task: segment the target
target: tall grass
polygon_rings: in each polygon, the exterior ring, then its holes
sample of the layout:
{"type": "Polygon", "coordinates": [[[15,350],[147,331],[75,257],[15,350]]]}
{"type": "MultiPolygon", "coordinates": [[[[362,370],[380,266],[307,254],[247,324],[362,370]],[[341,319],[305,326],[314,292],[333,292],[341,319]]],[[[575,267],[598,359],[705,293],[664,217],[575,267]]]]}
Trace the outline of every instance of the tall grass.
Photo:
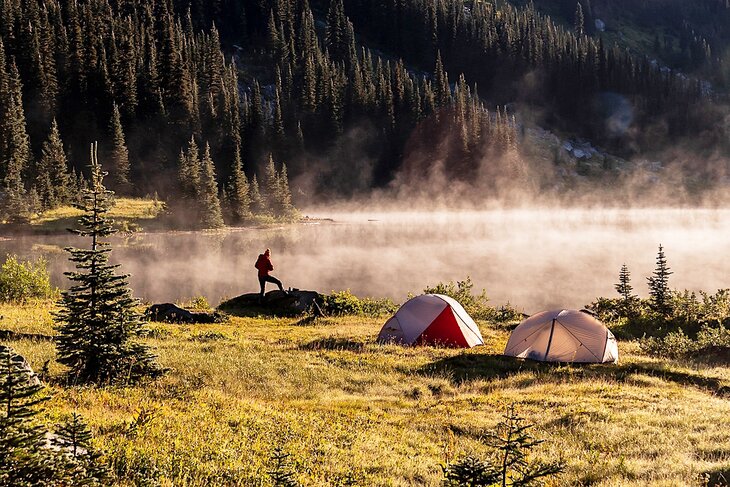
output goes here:
{"type": "MultiPolygon", "coordinates": [[[[546,440],[534,457],[536,461],[566,460],[566,472],[547,485],[645,486],[702,485],[702,477],[730,469],[730,432],[725,426],[730,407],[724,391],[730,384],[730,370],[723,366],[706,366],[645,356],[635,342],[621,342],[622,363],[618,365],[567,366],[538,364],[500,357],[509,334],[500,327],[479,321],[486,346],[464,351],[429,347],[408,348],[374,343],[384,317],[349,316],[322,318],[308,326],[297,326],[297,319],[232,318],[229,324],[187,325],[153,324],[149,343],[158,349],[160,362],[171,371],[161,380],[132,387],[91,388],[52,384],[45,415],[56,422],[75,410],[87,419],[119,485],[271,486],[272,454],[278,447],[287,454],[297,481],[308,486],[343,485],[355,478],[359,485],[388,486],[441,485],[442,464],[469,455],[483,459],[490,451],[481,440],[500,420],[506,405],[514,403],[527,421],[535,425],[535,435],[546,440]]],[[[19,306],[0,305],[7,327],[52,333],[48,303],[37,302],[19,306]]],[[[12,344],[37,370],[50,359],[50,375],[61,377],[52,343],[21,340],[12,344]]]]}

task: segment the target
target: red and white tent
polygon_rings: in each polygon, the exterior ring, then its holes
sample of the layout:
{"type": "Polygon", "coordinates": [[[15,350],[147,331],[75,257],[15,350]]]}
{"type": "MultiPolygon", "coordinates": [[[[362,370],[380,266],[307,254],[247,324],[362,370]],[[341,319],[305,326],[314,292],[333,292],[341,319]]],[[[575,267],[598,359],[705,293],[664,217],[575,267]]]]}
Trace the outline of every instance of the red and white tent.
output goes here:
{"type": "Polygon", "coordinates": [[[435,345],[462,348],[469,348],[484,344],[480,331],[473,320],[459,303],[448,296],[436,294],[427,294],[413,298],[401,306],[395,315],[386,322],[378,337],[378,342],[385,343],[397,343],[405,345],[435,345]]]}

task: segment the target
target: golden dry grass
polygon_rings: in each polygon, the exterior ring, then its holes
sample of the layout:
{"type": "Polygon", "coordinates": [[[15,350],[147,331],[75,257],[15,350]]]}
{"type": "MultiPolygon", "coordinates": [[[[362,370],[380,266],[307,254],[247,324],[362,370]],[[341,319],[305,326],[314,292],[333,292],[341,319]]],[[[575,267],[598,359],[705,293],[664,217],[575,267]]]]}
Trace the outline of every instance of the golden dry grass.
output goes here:
{"type": "MultiPolygon", "coordinates": [[[[155,225],[156,221],[165,213],[165,203],[155,199],[143,198],[127,198],[121,197],[114,200],[114,205],[107,215],[115,221],[116,226],[124,231],[133,231],[143,229],[155,225]]],[[[82,215],[82,211],[70,206],[63,206],[55,209],[46,211],[34,217],[31,221],[30,227],[32,231],[42,233],[66,232],[67,228],[76,226],[78,218],[82,215]]]]}
{"type": "MultiPolygon", "coordinates": [[[[487,346],[467,351],[378,345],[373,342],[383,319],[349,317],[321,319],[311,326],[299,326],[296,319],[233,318],[226,324],[185,326],[153,324],[149,340],[170,372],[158,381],[134,387],[49,387],[53,396],[44,413],[52,423],[75,409],[89,421],[99,444],[113,463],[123,485],[140,484],[144,477],[156,477],[161,485],[269,485],[270,454],[277,444],[291,454],[299,481],[306,485],[340,485],[347,474],[355,475],[361,485],[396,486],[440,484],[442,462],[467,454],[485,455],[488,451],[479,438],[499,421],[506,405],[515,402],[518,410],[534,424],[536,435],[547,440],[535,455],[544,459],[564,458],[568,470],[547,485],[646,486],[703,485],[702,475],[730,469],[730,430],[726,427],[730,402],[724,395],[730,376],[726,367],[672,363],[641,356],[635,343],[621,342],[622,361],[618,366],[552,366],[500,358],[508,333],[481,323],[487,346]]],[[[3,328],[44,333],[52,332],[48,305],[37,303],[20,307],[0,306],[3,328]]],[[[51,374],[61,375],[62,369],[53,363],[53,344],[22,340],[10,343],[37,368],[51,359],[51,374]]]]}

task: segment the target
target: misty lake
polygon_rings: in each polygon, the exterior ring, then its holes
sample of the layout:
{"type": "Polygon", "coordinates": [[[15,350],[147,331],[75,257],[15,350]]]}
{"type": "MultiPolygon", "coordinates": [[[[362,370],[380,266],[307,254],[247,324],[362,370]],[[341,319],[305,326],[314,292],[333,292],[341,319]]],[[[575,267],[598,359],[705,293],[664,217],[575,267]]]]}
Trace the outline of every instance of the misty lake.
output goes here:
{"type": "MultiPolygon", "coordinates": [[[[630,268],[635,293],[647,296],[646,278],[653,271],[658,245],[663,243],[671,271],[671,287],[713,291],[730,286],[730,210],[637,209],[633,210],[520,210],[471,212],[399,213],[336,213],[329,211],[304,212],[312,217],[333,219],[280,227],[232,229],[219,232],[186,232],[142,233],[113,238],[112,261],[122,263],[137,297],[149,302],[185,300],[202,294],[214,305],[223,298],[257,290],[258,285],[254,263],[258,254],[270,246],[275,269],[274,273],[286,286],[327,292],[348,289],[360,296],[390,297],[401,303],[409,292],[420,293],[426,285],[471,277],[477,289],[485,288],[494,306],[509,302],[527,313],[555,307],[581,308],[598,296],[615,296],[614,285],[623,262],[630,268]]],[[[48,259],[54,285],[64,287],[68,284],[61,272],[71,269],[62,247],[86,245],[86,240],[70,235],[0,238],[0,256],[13,252],[24,258],[42,255],[48,259]]]]}

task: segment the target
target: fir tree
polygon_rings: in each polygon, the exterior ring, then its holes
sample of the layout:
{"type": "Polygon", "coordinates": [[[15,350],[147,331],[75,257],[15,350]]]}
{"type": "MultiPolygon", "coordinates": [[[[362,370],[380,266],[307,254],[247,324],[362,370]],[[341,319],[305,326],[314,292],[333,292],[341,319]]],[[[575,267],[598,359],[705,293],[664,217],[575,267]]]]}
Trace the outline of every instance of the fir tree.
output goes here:
{"type": "Polygon", "coordinates": [[[82,202],[74,206],[85,212],[79,221],[81,228],[71,232],[84,237],[91,237],[91,249],[67,248],[71,261],[76,264],[77,271],[64,273],[74,284],[69,290],[64,292],[60,303],[61,309],[55,316],[58,332],[56,342],[59,362],[69,367],[72,380],[80,382],[109,383],[134,381],[144,377],[158,377],[162,371],[148,347],[137,341],[145,334],[143,318],[135,311],[137,302],[132,296],[127,283],[128,275],[116,275],[116,269],[120,266],[108,264],[110,245],[100,240],[116,232],[107,214],[112,206],[112,193],[103,186],[104,173],[98,163],[96,144],[92,144],[90,174],[90,188],[84,191],[82,202]]]}
{"type": "Polygon", "coordinates": [[[232,173],[228,189],[228,201],[230,208],[232,218],[234,223],[240,223],[244,222],[252,216],[251,209],[251,201],[249,184],[243,169],[239,151],[236,151],[235,159],[232,173]]]}
{"type": "Polygon", "coordinates": [[[191,200],[195,200],[200,182],[200,153],[196,142],[193,135],[188,144],[188,148],[186,152],[181,151],[179,158],[178,177],[183,198],[191,200]]]}
{"type": "Polygon", "coordinates": [[[508,407],[503,420],[497,426],[495,432],[486,435],[486,443],[496,450],[494,460],[482,461],[473,457],[468,457],[452,465],[448,465],[445,469],[445,484],[449,486],[482,486],[500,485],[504,487],[524,487],[536,485],[542,485],[541,480],[559,473],[565,469],[563,462],[542,463],[529,461],[528,455],[533,448],[544,441],[533,438],[528,430],[534,426],[525,422],[524,418],[520,417],[513,404],[508,407]]]}
{"type": "Polygon", "coordinates": [[[116,190],[125,193],[129,192],[130,188],[130,169],[129,154],[121,121],[121,117],[119,109],[116,103],[114,103],[109,127],[112,137],[112,142],[113,146],[111,154],[111,160],[114,175],[113,180],[116,190]]]}
{"type": "Polygon", "coordinates": [[[29,169],[31,160],[30,140],[27,133],[26,120],[23,106],[21,78],[14,60],[10,65],[9,82],[9,94],[5,125],[6,132],[5,137],[6,150],[4,163],[5,171],[3,184],[4,196],[4,206],[5,217],[12,222],[27,222],[29,217],[26,199],[26,191],[22,177],[23,173],[29,169]]]}
{"type": "Polygon", "coordinates": [[[273,157],[270,153],[266,167],[265,165],[262,196],[266,211],[275,215],[280,215],[280,207],[279,203],[281,199],[281,191],[278,176],[275,167],[273,157]]]}
{"type": "Polygon", "coordinates": [[[668,267],[666,258],[661,244],[660,243],[656,261],[656,267],[652,276],[647,278],[652,309],[657,312],[665,316],[669,315],[671,311],[671,305],[670,301],[671,293],[668,283],[669,277],[672,273],[668,267]]]}
{"type": "Polygon", "coordinates": [[[436,105],[440,107],[444,107],[449,105],[451,97],[451,93],[447,74],[444,68],[440,51],[437,54],[436,64],[434,76],[436,105]]]}
{"type": "Polygon", "coordinates": [[[296,212],[292,203],[292,198],[288,180],[288,173],[286,164],[283,164],[278,178],[279,180],[279,199],[278,203],[280,215],[289,218],[293,217],[296,213],[296,212]]]}
{"type": "Polygon", "coordinates": [[[36,184],[41,199],[45,208],[51,208],[71,202],[72,194],[76,193],[68,165],[57,122],[54,118],[51,127],[51,132],[43,145],[41,158],[38,167],[38,174],[36,184]]]}
{"type": "Polygon", "coordinates": [[[214,164],[211,157],[210,146],[206,142],[206,146],[201,160],[200,173],[200,181],[198,191],[198,201],[201,210],[200,221],[204,228],[219,228],[224,226],[221,209],[220,201],[218,197],[218,186],[216,179],[214,164]]]}
{"type": "Polygon", "coordinates": [[[277,446],[272,453],[271,458],[274,463],[273,469],[268,472],[274,487],[298,487],[300,484],[295,479],[293,470],[289,459],[291,455],[284,452],[280,446],[277,446]]]}
{"type": "Polygon", "coordinates": [[[75,465],[75,485],[95,486],[101,487],[108,484],[109,478],[109,473],[106,467],[100,460],[101,455],[91,445],[92,436],[91,432],[81,416],[74,411],[68,421],[56,429],[53,439],[54,445],[69,453],[75,465]]]}
{"type": "Polygon", "coordinates": [[[48,398],[41,393],[43,388],[35,375],[31,373],[24,361],[12,348],[0,345],[0,485],[17,487],[49,485],[55,485],[63,479],[63,472],[53,454],[44,448],[45,429],[34,422],[38,406],[48,398]]]}
{"type": "Polygon", "coordinates": [[[580,38],[585,34],[585,19],[582,6],[580,2],[578,2],[576,8],[574,26],[575,31],[575,35],[580,38]]]}
{"type": "Polygon", "coordinates": [[[632,294],[633,288],[630,284],[630,273],[628,267],[624,264],[623,264],[620,271],[619,278],[619,283],[615,284],[614,286],[616,290],[621,296],[626,304],[634,298],[632,294]]]}
{"type": "Polygon", "coordinates": [[[261,196],[259,184],[255,173],[251,181],[250,188],[251,206],[253,214],[262,214],[266,212],[265,203],[263,197],[261,196]]]}

